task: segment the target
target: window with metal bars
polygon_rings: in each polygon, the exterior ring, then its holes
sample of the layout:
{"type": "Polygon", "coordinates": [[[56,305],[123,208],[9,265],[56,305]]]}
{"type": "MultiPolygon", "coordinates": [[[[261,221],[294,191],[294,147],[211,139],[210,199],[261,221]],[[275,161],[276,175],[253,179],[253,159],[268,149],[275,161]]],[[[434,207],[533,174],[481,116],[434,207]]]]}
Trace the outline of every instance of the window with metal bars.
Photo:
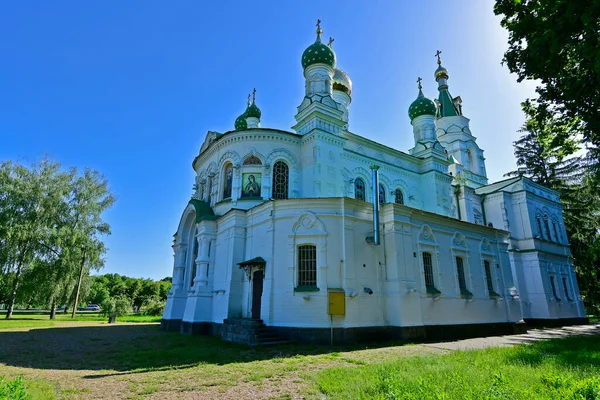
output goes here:
{"type": "Polygon", "coordinates": [[[395,199],[395,203],[400,204],[404,204],[404,197],[402,192],[400,189],[396,189],[394,192],[395,199]]]}
{"type": "Polygon", "coordinates": [[[571,299],[571,295],[570,297],[567,283],[567,279],[566,277],[562,277],[563,289],[564,289],[565,297],[570,301],[571,299]]]}
{"type": "Polygon", "coordinates": [[[317,287],[316,249],[316,245],[302,245],[298,247],[298,287],[317,287]]]}
{"type": "Polygon", "coordinates": [[[281,161],[277,161],[273,167],[273,180],[272,184],[273,188],[272,198],[277,199],[288,199],[289,179],[289,168],[285,162],[281,161]]]}
{"type": "Polygon", "coordinates": [[[457,256],[456,259],[456,264],[458,277],[459,287],[461,294],[467,291],[465,276],[463,260],[463,258],[457,256]]]}
{"type": "Polygon", "coordinates": [[[365,183],[361,178],[356,178],[355,181],[355,199],[364,201],[366,200],[365,183]]]}
{"type": "Polygon", "coordinates": [[[484,266],[486,277],[487,289],[490,294],[494,293],[494,289],[492,275],[491,270],[490,263],[488,260],[484,260],[484,266]]]}
{"type": "Polygon", "coordinates": [[[384,186],[381,184],[379,184],[379,203],[381,204],[385,204],[386,202],[386,194],[384,186]]]}
{"type": "Polygon", "coordinates": [[[550,276],[551,290],[552,288],[553,297],[558,301],[560,301],[561,300],[558,295],[557,293],[555,281],[555,277],[554,276],[550,276]]]}
{"type": "Polygon", "coordinates": [[[435,289],[433,271],[432,258],[431,253],[427,252],[423,252],[422,256],[424,269],[425,281],[426,289],[429,291],[435,289]]]}

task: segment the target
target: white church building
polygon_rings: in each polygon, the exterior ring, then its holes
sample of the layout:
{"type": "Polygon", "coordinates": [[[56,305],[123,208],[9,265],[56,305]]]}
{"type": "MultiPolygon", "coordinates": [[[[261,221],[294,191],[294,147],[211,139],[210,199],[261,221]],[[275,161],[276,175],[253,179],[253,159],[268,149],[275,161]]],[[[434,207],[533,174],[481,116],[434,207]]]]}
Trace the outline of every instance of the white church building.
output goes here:
{"type": "Polygon", "coordinates": [[[209,131],[192,165],[196,173],[195,193],[183,213],[174,238],[173,282],[162,320],[163,329],[222,336],[225,340],[253,344],[283,337],[299,341],[344,342],[379,339],[432,339],[523,332],[527,325],[562,325],[588,322],[578,287],[558,194],[525,178],[516,177],[490,184],[486,176],[485,159],[462,111],[461,98],[450,95],[447,69],[443,67],[438,53],[438,66],[434,74],[440,96],[432,101],[420,91],[408,110],[414,137],[414,147],[404,153],[349,131],[349,110],[352,98],[352,81],[338,66],[332,45],[323,43],[319,26],[316,41],[305,50],[301,59],[305,80],[305,95],[297,109],[296,122],[291,131],[260,127],[261,113],[254,98],[235,122],[235,129],[224,133],[209,131]]]}

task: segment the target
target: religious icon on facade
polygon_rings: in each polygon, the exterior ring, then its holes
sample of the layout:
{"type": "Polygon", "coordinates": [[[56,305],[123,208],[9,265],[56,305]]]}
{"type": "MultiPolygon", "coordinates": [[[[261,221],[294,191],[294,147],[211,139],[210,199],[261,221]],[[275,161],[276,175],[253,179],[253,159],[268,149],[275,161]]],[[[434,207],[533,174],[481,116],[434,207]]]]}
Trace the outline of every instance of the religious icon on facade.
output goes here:
{"type": "Polygon", "coordinates": [[[261,174],[257,173],[243,173],[242,176],[242,197],[255,197],[261,195],[261,174]]]}

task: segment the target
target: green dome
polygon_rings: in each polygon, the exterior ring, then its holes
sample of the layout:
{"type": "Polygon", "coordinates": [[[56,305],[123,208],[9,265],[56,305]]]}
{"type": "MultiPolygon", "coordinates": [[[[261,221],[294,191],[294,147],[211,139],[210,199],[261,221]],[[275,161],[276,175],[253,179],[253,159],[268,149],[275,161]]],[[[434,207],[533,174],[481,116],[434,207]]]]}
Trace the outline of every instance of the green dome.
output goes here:
{"type": "Polygon", "coordinates": [[[302,56],[302,66],[305,70],[308,66],[320,63],[328,65],[335,69],[336,61],[336,55],[331,47],[321,42],[320,34],[318,35],[316,41],[305,50],[302,56]]]}
{"type": "Polygon", "coordinates": [[[234,124],[235,130],[242,130],[247,129],[247,123],[246,118],[247,116],[245,111],[242,115],[241,115],[236,119],[234,124]]]}
{"type": "Polygon", "coordinates": [[[411,121],[417,117],[424,115],[429,115],[434,116],[436,113],[436,107],[435,103],[431,100],[425,97],[421,89],[419,89],[419,94],[417,98],[410,106],[408,111],[409,117],[411,121]]]}
{"type": "Polygon", "coordinates": [[[247,108],[247,109],[245,113],[247,119],[249,117],[254,117],[260,119],[261,117],[261,112],[254,102],[247,108]]]}

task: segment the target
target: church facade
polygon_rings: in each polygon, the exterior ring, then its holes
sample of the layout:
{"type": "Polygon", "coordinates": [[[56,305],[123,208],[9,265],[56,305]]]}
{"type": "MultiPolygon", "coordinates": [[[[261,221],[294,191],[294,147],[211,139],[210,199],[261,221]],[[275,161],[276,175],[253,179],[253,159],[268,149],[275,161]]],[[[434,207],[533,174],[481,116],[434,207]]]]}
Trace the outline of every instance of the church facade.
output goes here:
{"type": "Polygon", "coordinates": [[[424,96],[419,78],[418,96],[408,109],[414,136],[414,147],[404,152],[380,144],[349,131],[349,110],[352,98],[352,81],[339,67],[331,43],[323,43],[319,26],[316,41],[305,50],[301,59],[305,80],[305,96],[298,107],[292,131],[260,127],[261,112],[254,97],[235,123],[235,129],[224,133],[209,132],[192,165],[196,173],[195,193],[183,213],[174,238],[173,284],[163,316],[162,327],[188,333],[222,334],[225,321],[261,319],[265,325],[292,339],[318,342],[367,340],[374,337],[411,339],[519,332],[526,325],[583,323],[587,319],[579,292],[557,193],[521,177],[488,184],[483,153],[469,128],[469,119],[463,115],[461,98],[449,95],[448,72],[442,65],[439,53],[434,75],[440,95],[433,101],[424,96]]]}

